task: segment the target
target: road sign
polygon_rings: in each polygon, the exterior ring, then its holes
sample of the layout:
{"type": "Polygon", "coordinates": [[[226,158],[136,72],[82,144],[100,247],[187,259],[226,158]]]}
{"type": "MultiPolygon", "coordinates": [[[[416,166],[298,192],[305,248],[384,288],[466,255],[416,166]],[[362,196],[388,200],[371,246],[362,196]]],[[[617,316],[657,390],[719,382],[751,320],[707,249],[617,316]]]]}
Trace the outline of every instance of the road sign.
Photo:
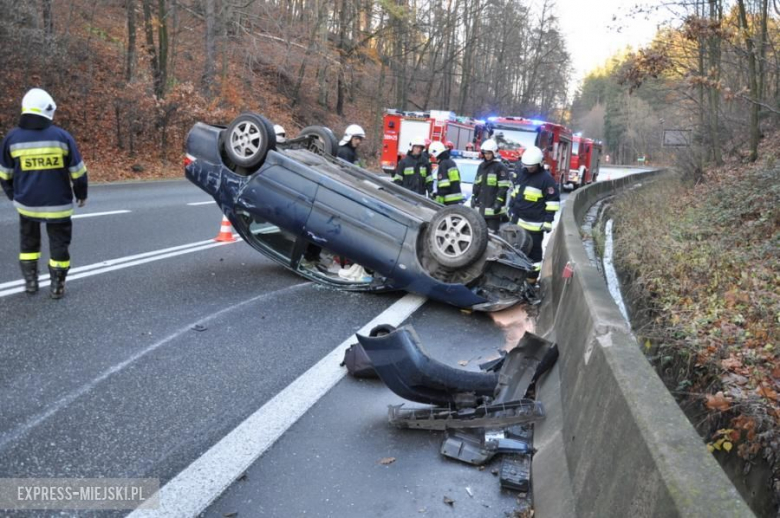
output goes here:
{"type": "Polygon", "coordinates": [[[692,130],[686,129],[665,129],[663,132],[663,147],[688,147],[691,143],[692,130]]]}

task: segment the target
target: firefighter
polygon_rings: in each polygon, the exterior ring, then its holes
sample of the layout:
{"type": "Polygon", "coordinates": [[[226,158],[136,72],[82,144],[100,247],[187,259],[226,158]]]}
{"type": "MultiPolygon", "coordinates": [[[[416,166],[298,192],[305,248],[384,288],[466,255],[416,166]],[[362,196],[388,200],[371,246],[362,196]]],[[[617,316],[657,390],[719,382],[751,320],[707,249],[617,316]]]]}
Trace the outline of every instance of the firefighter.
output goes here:
{"type": "Polygon", "coordinates": [[[10,131],[3,141],[0,153],[0,183],[8,198],[12,200],[19,214],[21,243],[20,264],[25,283],[25,291],[30,294],[38,292],[38,260],[41,255],[41,242],[40,223],[46,223],[50,247],[49,271],[51,276],[50,296],[55,299],[63,298],[65,281],[70,265],[69,245],[71,241],[74,193],[79,208],[86,204],[88,186],[87,171],[73,137],[66,131],[52,124],[56,104],[47,92],[36,87],[27,92],[22,101],[22,113],[18,126],[10,131]]]}
{"type": "Polygon", "coordinates": [[[279,143],[284,143],[286,140],[286,132],[283,126],[276,124],[275,123],[274,128],[274,129],[276,137],[276,142],[279,143]]]}
{"type": "Polygon", "coordinates": [[[430,162],[422,155],[425,148],[424,138],[416,137],[411,142],[409,153],[399,162],[396,168],[393,182],[421,195],[431,194],[433,190],[433,179],[430,162]]]}
{"type": "Polygon", "coordinates": [[[424,141],[425,146],[422,152],[423,159],[428,162],[430,162],[430,157],[429,148],[432,142],[432,140],[428,138],[425,138],[424,141]]]}
{"type": "Polygon", "coordinates": [[[490,138],[481,144],[481,149],[484,160],[479,166],[473,186],[472,205],[485,219],[489,229],[494,232],[498,231],[502,217],[506,215],[507,210],[506,205],[507,194],[511,184],[507,170],[500,158],[496,141],[490,138]]]}
{"type": "Polygon", "coordinates": [[[343,138],[339,143],[337,157],[353,164],[359,164],[357,149],[365,138],[366,136],[365,132],[361,126],[353,124],[346,128],[343,138]]]}
{"type": "Polygon", "coordinates": [[[454,150],[455,146],[453,142],[448,140],[445,143],[446,148],[451,151],[454,150]]]}
{"type": "Polygon", "coordinates": [[[438,163],[437,176],[437,192],[434,200],[445,205],[453,205],[462,203],[464,198],[460,185],[460,175],[455,162],[450,156],[450,150],[441,142],[436,141],[431,144],[429,148],[430,154],[435,157],[438,163]]]}
{"type": "Polygon", "coordinates": [[[544,155],[541,149],[535,146],[530,146],[524,152],[521,159],[522,167],[518,173],[511,197],[511,221],[530,233],[534,244],[528,257],[534,264],[534,271],[528,275],[527,281],[530,286],[536,286],[541,268],[543,253],[542,245],[544,233],[551,231],[555,215],[560,209],[560,196],[556,182],[551,175],[543,166],[544,155]]]}

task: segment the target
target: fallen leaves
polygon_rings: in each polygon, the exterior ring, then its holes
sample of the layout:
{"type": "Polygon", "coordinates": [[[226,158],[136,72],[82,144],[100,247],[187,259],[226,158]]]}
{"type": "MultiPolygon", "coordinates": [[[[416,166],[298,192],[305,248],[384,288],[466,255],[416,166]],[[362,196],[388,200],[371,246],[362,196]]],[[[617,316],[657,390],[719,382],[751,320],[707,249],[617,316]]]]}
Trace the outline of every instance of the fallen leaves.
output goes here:
{"type": "Polygon", "coordinates": [[[378,463],[382,465],[389,465],[395,462],[397,458],[393,457],[387,457],[380,459],[378,463]]]}
{"type": "Polygon", "coordinates": [[[449,496],[444,496],[443,499],[443,503],[444,503],[450,506],[454,507],[454,500],[448,497],[449,496]]]}
{"type": "Polygon", "coordinates": [[[706,402],[705,404],[707,408],[718,411],[723,412],[727,411],[731,406],[731,401],[725,397],[723,391],[719,391],[714,395],[706,394],[706,402]]]}

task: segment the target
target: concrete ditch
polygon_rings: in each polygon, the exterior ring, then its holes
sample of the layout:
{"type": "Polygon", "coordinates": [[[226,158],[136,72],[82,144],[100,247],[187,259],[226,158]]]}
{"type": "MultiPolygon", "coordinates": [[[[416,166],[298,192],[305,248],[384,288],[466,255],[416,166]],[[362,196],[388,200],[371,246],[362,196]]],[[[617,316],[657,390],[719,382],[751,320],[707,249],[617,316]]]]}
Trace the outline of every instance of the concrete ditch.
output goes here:
{"type": "Polygon", "coordinates": [[[538,517],[750,517],[754,515],[702,441],[640,350],[597,269],[590,262],[580,237],[580,226],[589,208],[599,200],[619,190],[666,173],[663,169],[607,181],[602,181],[575,192],[566,203],[543,264],[542,283],[545,296],[537,324],[537,333],[560,344],[561,356],[556,366],[540,387],[539,397],[546,405],[548,418],[536,426],[535,445],[538,450],[533,463],[534,503],[538,517]],[[566,264],[573,266],[573,277],[563,278],[566,264]]]}

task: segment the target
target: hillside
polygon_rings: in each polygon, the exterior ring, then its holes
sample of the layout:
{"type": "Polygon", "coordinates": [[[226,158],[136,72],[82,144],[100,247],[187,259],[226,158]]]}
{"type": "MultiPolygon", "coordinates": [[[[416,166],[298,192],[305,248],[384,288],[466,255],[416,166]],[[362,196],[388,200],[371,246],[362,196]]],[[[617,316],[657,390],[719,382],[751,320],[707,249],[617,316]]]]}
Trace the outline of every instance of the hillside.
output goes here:
{"type": "Polygon", "coordinates": [[[381,115],[386,106],[409,110],[450,109],[466,115],[500,112],[535,113],[555,120],[564,112],[568,69],[558,66],[569,58],[546,2],[537,20],[516,31],[518,18],[532,7],[504,0],[502,15],[481,16],[484,1],[457,12],[445,9],[447,2],[414,3],[350,2],[343,0],[303,0],[296,2],[206,0],[202,1],[138,0],[12,2],[0,0],[5,15],[0,22],[0,57],[5,65],[0,104],[0,132],[5,133],[17,122],[21,97],[27,89],[37,86],[49,90],[58,104],[56,122],[73,133],[82,147],[93,181],[177,177],[186,133],[195,121],[225,124],[242,111],[258,111],[293,134],[307,125],[327,125],[338,134],[350,123],[362,124],[369,135],[362,151],[372,165],[381,145],[381,115]],[[548,48],[508,54],[504,51],[529,47],[529,41],[543,42],[548,48]],[[493,52],[500,45],[504,54],[493,52]],[[491,57],[474,61],[478,55],[491,57]]]}

